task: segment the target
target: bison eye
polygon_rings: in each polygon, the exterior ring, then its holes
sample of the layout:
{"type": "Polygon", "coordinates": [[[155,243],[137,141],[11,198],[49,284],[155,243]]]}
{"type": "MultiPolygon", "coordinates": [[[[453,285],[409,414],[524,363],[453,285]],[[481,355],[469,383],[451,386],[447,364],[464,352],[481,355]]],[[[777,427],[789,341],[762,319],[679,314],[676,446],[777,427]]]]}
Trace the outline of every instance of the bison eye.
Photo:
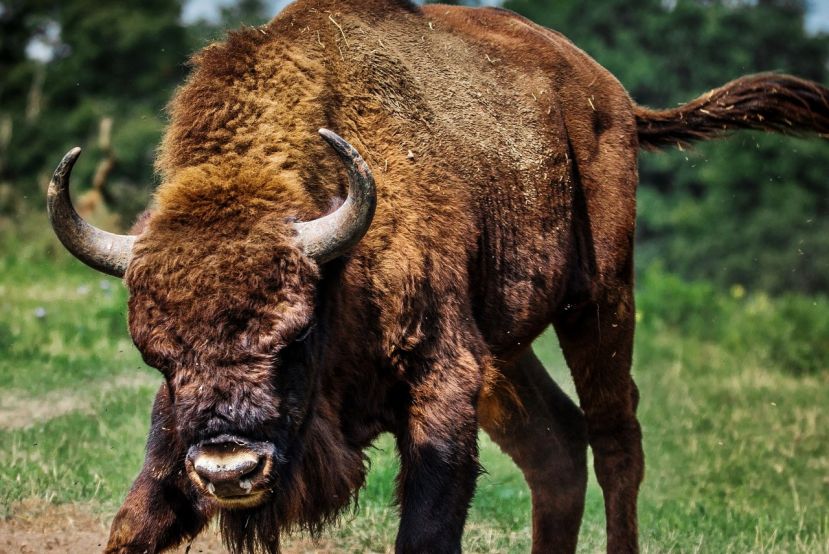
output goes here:
{"type": "Polygon", "coordinates": [[[313,323],[306,326],[297,336],[294,342],[303,342],[308,337],[315,326],[313,323]]]}

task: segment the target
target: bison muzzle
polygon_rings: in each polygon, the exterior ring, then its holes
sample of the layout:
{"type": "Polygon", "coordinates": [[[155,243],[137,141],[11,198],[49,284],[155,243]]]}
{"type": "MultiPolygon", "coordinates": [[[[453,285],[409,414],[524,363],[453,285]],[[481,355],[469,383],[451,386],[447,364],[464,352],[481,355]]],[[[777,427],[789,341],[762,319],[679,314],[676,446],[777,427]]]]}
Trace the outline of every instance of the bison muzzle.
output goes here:
{"type": "Polygon", "coordinates": [[[220,507],[227,508],[250,507],[260,504],[265,498],[271,486],[271,473],[278,458],[275,445],[267,442],[255,442],[230,435],[221,435],[202,442],[189,448],[185,464],[189,477],[203,493],[215,497],[220,507]]]}

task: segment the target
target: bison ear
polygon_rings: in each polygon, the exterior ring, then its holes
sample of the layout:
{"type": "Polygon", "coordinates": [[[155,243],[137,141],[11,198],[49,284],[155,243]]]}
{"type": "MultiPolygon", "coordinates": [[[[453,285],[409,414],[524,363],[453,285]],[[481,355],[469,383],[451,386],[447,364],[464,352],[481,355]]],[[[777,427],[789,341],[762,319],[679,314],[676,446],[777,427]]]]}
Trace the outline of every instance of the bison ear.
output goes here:
{"type": "Polygon", "coordinates": [[[346,168],[349,181],[348,197],[341,207],[329,215],[310,221],[293,224],[297,234],[297,239],[306,255],[321,264],[339,257],[355,246],[368,230],[374,215],[376,206],[376,194],[374,178],[367,164],[354,147],[335,133],[325,128],[318,131],[339,156],[346,168]]]}
{"type": "Polygon", "coordinates": [[[69,252],[84,263],[97,270],[118,277],[122,277],[131,258],[135,237],[110,233],[94,227],[82,219],[72,205],[69,193],[69,180],[72,169],[81,152],[81,148],[74,148],[66,154],[55,171],[47,192],[47,211],[52,226],[59,239],[69,252]]]}
{"type": "Polygon", "coordinates": [[[129,236],[130,235],[138,236],[144,233],[148,226],[151,217],[153,213],[150,209],[146,209],[138,216],[128,232],[129,236]]]}

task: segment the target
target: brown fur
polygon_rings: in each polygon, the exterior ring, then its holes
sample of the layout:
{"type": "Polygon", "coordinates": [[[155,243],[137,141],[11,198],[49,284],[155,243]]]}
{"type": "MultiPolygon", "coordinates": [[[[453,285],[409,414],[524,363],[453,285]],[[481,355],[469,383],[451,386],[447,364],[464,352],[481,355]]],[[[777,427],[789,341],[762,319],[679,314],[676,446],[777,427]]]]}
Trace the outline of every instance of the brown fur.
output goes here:
{"type": "Polygon", "coordinates": [[[639,106],[635,108],[640,143],[644,148],[653,149],[666,146],[684,145],[696,140],[716,138],[734,130],[747,129],[776,132],[793,135],[814,134],[829,136],[829,89],[810,81],[784,74],[766,73],[742,77],[709,92],[689,103],[676,108],[665,110],[652,110],[639,106]]]}
{"type": "Polygon", "coordinates": [[[503,10],[432,6],[421,9],[398,0],[299,0],[264,27],[239,30],[195,56],[193,73],[170,105],[171,121],[157,160],[163,179],[150,217],[135,229],[141,233],[125,279],[130,291],[130,331],[144,358],[168,377],[157,398],[145,466],[113,525],[107,552],[158,552],[196,534],[217,510],[182,474],[187,447],[213,435],[230,432],[276,444],[282,460],[271,478],[272,492],[264,506],[220,514],[225,540],[232,551],[278,551],[280,531],[302,528],[317,532],[352,502],[365,477],[363,451],[384,430],[395,434],[401,459],[398,493],[401,510],[397,552],[457,552],[478,469],[476,434],[480,424],[522,468],[533,494],[533,551],[574,551],[584,502],[586,442],[591,444],[606,503],[609,551],[630,553],[637,549],[636,496],[643,469],[640,432],[635,413],[638,395],[630,374],[633,327],[632,262],[638,148],[708,138],[725,128],[757,127],[754,109],[767,118],[760,127],[780,131],[780,116],[795,112],[795,127],[826,132],[820,86],[778,75],[779,94],[770,100],[757,91],[770,78],[744,79],[686,107],[657,113],[634,105],[618,81],[563,37],[503,10]],[[315,132],[318,127],[331,128],[351,142],[371,165],[377,184],[377,210],[369,232],[348,256],[319,267],[296,246],[290,222],[320,217],[341,202],[347,188],[344,170],[315,132]],[[584,415],[550,380],[528,346],[552,322],[573,374],[584,415]],[[744,124],[712,111],[734,96],[748,119],[744,124]]]}

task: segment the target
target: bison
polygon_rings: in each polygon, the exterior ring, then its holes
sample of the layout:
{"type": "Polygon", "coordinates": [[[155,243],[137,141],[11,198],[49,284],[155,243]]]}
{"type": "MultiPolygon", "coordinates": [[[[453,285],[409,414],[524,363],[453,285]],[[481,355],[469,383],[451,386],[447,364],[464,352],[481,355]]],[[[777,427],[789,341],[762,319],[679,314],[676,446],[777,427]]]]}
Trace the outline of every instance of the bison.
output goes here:
{"type": "Polygon", "coordinates": [[[123,278],[129,290],[129,331],[144,360],[164,375],[153,409],[144,466],[113,522],[106,553],[160,552],[198,534],[215,515],[231,551],[278,551],[280,533],[302,528],[317,533],[355,499],[367,473],[365,451],[382,431],[394,434],[401,464],[397,487],[400,515],[396,552],[457,553],[479,469],[477,431],[482,427],[522,470],[532,493],[533,553],[574,552],[584,504],[587,444],[594,450],[596,476],[604,494],[609,552],[637,551],[637,491],[643,476],[641,434],[636,415],[638,394],[630,372],[634,328],[633,249],[638,151],[713,138],[737,129],[829,134],[829,88],[791,76],[766,73],[740,78],[675,109],[653,110],[636,105],[615,78],[565,38],[508,11],[434,5],[421,8],[402,0],[298,0],[265,26],[239,30],[194,56],[192,73],[170,104],[170,122],[156,161],[162,180],[147,216],[131,236],[106,233],[80,219],[70,203],[67,181],[80,150],[70,150],[54,174],[47,196],[53,230],[71,253],[97,270],[123,278]],[[531,350],[531,342],[552,323],[575,381],[580,409],[553,382],[531,350]]]}

